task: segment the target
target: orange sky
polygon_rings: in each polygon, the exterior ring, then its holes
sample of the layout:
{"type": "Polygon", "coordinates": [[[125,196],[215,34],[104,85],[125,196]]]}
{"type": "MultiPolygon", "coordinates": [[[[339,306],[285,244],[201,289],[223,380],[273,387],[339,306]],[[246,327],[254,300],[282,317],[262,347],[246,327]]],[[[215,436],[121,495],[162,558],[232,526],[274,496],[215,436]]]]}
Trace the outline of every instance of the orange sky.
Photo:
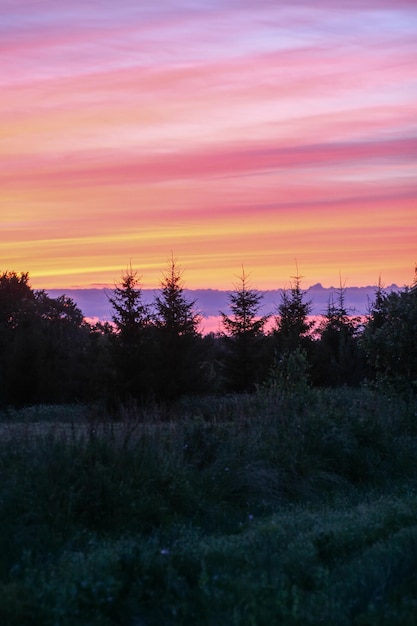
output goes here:
{"type": "Polygon", "coordinates": [[[144,288],[157,288],[171,250],[182,266],[188,287],[230,289],[243,264],[255,287],[266,289],[287,286],[297,263],[306,287],[318,281],[327,286],[339,283],[339,273],[349,286],[375,284],[380,275],[384,283],[410,284],[417,256],[417,7],[414,1],[358,0],[285,1],[275,5],[267,0],[194,0],[160,0],[144,10],[139,2],[103,0],[100,6],[79,0],[34,2],[5,0],[0,30],[0,115],[1,251],[0,270],[29,271],[33,288],[112,286],[130,263],[140,271],[144,288]]]}

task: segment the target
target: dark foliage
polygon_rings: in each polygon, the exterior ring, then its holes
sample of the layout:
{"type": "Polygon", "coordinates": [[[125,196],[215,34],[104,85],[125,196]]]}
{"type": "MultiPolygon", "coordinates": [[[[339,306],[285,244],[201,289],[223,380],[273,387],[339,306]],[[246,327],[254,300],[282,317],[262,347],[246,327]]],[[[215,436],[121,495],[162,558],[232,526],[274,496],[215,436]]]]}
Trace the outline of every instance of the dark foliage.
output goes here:
{"type": "Polygon", "coordinates": [[[154,300],[157,353],[156,365],[158,374],[156,381],[157,387],[157,397],[167,402],[171,402],[185,393],[203,392],[202,351],[202,341],[198,328],[202,318],[196,309],[196,302],[188,300],[185,295],[182,271],[172,255],[168,262],[168,269],[162,280],[159,292],[154,300]]]}
{"type": "Polygon", "coordinates": [[[359,338],[362,331],[362,322],[360,318],[352,316],[347,309],[345,303],[345,286],[340,284],[337,294],[337,300],[329,300],[327,311],[319,328],[320,340],[314,345],[313,360],[314,384],[333,387],[342,385],[357,386],[364,380],[366,373],[366,367],[365,356],[360,347],[359,338]]]}
{"type": "Polygon", "coordinates": [[[101,402],[114,409],[133,402],[144,406],[150,403],[172,404],[183,396],[252,392],[262,385],[293,388],[303,382],[318,387],[358,386],[367,380],[373,380],[401,391],[415,393],[417,376],[417,280],[397,292],[388,293],[379,285],[367,319],[356,317],[346,307],[344,286],[340,285],[336,299],[330,301],[320,324],[314,329],[310,318],[311,302],[305,299],[298,274],[278,305],[275,329],[269,333],[264,332],[268,316],[260,314],[263,294],[252,288],[244,271],[229,296],[230,312],[221,314],[224,333],[202,336],[199,329],[201,319],[196,302],[186,299],[181,270],[172,255],[152,306],[144,304],[139,274],[130,267],[109,296],[114,311],[112,324],[87,325],[80,310],[68,296],[50,298],[46,292],[32,290],[27,273],[7,271],[0,274],[0,405],[22,406],[36,403],[101,402]]]}
{"type": "Polygon", "coordinates": [[[133,413],[122,423],[86,420],[83,407],[69,407],[68,421],[63,423],[64,410],[46,408],[9,412],[1,421],[0,476],[0,623],[5,626],[82,625],[86,626],[224,624],[342,625],[415,624],[415,569],[417,561],[416,430],[416,403],[371,390],[295,389],[289,393],[278,390],[182,402],[170,423],[160,423],[158,411],[133,413]]]}
{"type": "Polygon", "coordinates": [[[153,384],[152,375],[152,370],[149,366],[149,362],[152,332],[152,321],[149,307],[143,303],[140,279],[137,272],[130,267],[122,276],[121,284],[115,287],[109,299],[114,311],[113,316],[116,331],[111,344],[111,349],[114,371],[114,386],[110,393],[116,404],[134,400],[147,401],[152,395],[153,384]]]}
{"type": "Polygon", "coordinates": [[[71,299],[65,296],[55,299],[49,298],[45,291],[33,291],[29,283],[28,273],[3,272],[0,276],[0,403],[20,405],[39,402],[63,402],[83,399],[86,370],[84,366],[87,356],[86,352],[88,343],[89,328],[84,323],[82,313],[71,299]]]}
{"type": "Polygon", "coordinates": [[[220,312],[224,329],[225,361],[225,369],[227,390],[238,392],[254,391],[256,384],[262,381],[266,372],[264,357],[266,353],[265,338],[263,330],[269,316],[259,314],[263,297],[261,293],[251,287],[248,276],[242,268],[242,273],[238,278],[238,282],[234,285],[235,289],[229,293],[229,301],[230,315],[220,312]]]}
{"type": "Polygon", "coordinates": [[[367,360],[377,376],[385,383],[391,384],[400,389],[416,392],[417,386],[417,267],[414,281],[411,287],[404,287],[400,292],[386,293],[380,285],[377,290],[366,327],[360,344],[366,352],[367,360]]]}
{"type": "Polygon", "coordinates": [[[301,288],[301,277],[297,272],[297,276],[292,277],[294,281],[289,290],[285,290],[282,295],[282,300],[278,307],[276,319],[276,328],[275,333],[280,352],[291,352],[299,348],[303,348],[306,343],[310,340],[309,335],[315,323],[308,319],[312,310],[312,301],[305,299],[305,293],[301,288]]]}

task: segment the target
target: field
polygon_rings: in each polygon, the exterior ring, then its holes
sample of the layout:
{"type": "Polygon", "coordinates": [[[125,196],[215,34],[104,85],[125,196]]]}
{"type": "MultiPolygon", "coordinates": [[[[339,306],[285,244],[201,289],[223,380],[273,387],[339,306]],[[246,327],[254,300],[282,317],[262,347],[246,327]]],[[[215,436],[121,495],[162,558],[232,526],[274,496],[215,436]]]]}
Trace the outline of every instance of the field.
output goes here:
{"type": "Polygon", "coordinates": [[[249,625],[415,625],[417,619],[417,399],[389,395],[373,388],[325,390],[304,388],[285,392],[262,390],[252,395],[184,399],[172,409],[125,407],[112,417],[98,407],[70,406],[46,406],[6,411],[0,415],[0,625],[6,626],[100,626],[249,625]]]}

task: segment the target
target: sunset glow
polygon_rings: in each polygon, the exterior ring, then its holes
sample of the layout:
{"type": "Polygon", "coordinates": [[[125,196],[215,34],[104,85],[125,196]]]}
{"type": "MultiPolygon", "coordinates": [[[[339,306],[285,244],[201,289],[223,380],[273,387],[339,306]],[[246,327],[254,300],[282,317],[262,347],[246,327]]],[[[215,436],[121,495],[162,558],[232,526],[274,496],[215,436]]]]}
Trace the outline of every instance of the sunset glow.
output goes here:
{"type": "Polygon", "coordinates": [[[270,289],[287,285],[297,262],[305,283],[337,284],[341,274],[349,285],[390,284],[410,284],[417,257],[417,3],[412,0],[316,0],[288,0],[274,4],[266,0],[157,0],[151,4],[127,0],[111,2],[3,0],[0,27],[0,182],[1,186],[0,223],[2,237],[0,270],[29,271],[33,288],[69,288],[113,285],[130,263],[140,271],[144,288],[157,288],[171,251],[183,268],[187,288],[230,289],[243,264],[257,288],[270,289]]]}

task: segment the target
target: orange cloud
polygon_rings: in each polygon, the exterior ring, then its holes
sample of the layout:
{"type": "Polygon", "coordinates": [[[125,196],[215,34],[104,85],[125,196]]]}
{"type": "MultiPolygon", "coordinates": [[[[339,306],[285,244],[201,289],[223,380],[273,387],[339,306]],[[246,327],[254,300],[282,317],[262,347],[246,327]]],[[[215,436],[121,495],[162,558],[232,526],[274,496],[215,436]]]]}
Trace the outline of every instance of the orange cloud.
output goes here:
{"type": "Polygon", "coordinates": [[[192,8],[179,0],[145,5],[122,0],[117,5],[105,4],[99,12],[95,3],[65,0],[61,3],[5,2],[0,29],[1,141],[0,152],[2,267],[29,271],[36,287],[64,287],[114,283],[130,261],[139,268],[147,287],[156,287],[171,249],[184,267],[188,287],[229,288],[243,263],[261,289],[283,286],[294,272],[295,257],[307,282],[337,283],[339,271],[354,285],[376,283],[380,274],[385,282],[410,282],[416,257],[417,139],[415,130],[416,92],[416,17],[413,2],[376,0],[366,4],[351,0],[322,2],[319,8],[298,3],[245,0],[237,9],[232,2],[195,3],[192,8]]]}

